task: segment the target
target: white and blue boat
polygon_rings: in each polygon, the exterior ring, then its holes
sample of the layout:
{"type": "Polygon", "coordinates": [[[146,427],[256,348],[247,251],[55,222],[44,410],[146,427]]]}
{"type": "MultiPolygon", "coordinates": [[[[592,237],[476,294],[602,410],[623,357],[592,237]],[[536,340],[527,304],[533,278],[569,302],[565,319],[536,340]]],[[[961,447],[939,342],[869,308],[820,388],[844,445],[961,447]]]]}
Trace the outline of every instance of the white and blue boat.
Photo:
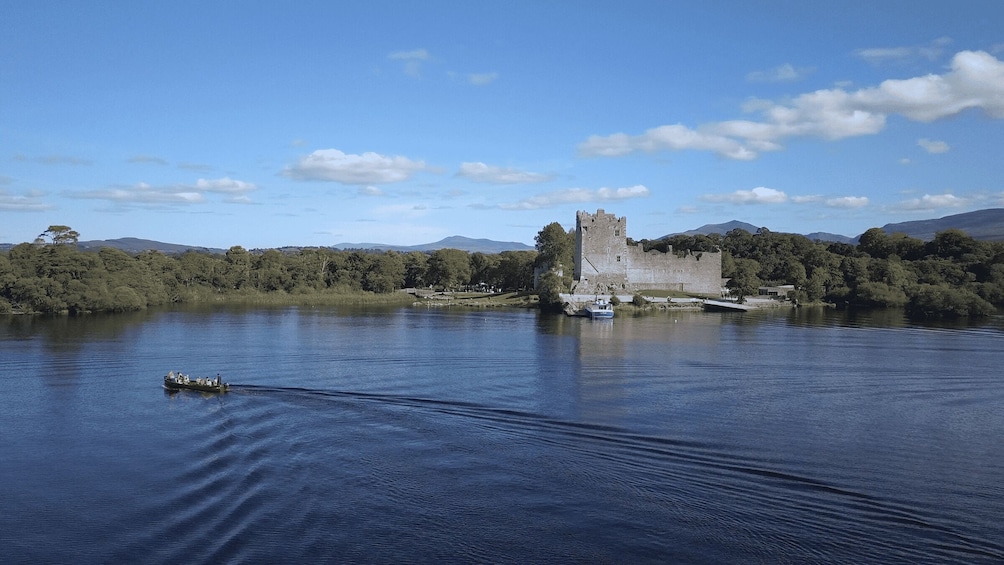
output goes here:
{"type": "Polygon", "coordinates": [[[603,318],[614,318],[614,312],[613,305],[607,300],[598,298],[593,303],[589,304],[584,308],[587,316],[594,319],[603,318]]]}

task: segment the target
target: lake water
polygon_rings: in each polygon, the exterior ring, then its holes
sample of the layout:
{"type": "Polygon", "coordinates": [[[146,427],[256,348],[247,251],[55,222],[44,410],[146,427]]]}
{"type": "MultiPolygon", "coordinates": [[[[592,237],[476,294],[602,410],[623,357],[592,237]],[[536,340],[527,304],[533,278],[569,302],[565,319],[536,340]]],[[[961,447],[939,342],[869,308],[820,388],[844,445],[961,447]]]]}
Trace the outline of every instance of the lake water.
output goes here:
{"type": "Polygon", "coordinates": [[[894,314],[863,316],[827,311],[720,314],[685,311],[594,321],[521,311],[428,309],[192,309],[78,318],[0,317],[0,559],[3,563],[379,562],[979,563],[1004,561],[1004,319],[973,326],[917,326],[894,314]],[[223,377],[233,384],[229,394],[167,393],[160,384],[167,370],[223,377]]]}

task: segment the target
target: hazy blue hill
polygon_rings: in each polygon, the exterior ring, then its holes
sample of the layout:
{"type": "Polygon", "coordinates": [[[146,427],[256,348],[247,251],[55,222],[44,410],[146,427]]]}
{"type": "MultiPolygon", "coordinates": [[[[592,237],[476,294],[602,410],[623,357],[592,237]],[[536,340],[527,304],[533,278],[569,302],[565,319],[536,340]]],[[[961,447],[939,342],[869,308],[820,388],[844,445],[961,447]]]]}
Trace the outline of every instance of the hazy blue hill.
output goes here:
{"type": "Polygon", "coordinates": [[[685,235],[689,236],[700,235],[707,235],[715,233],[723,235],[734,229],[742,229],[752,233],[756,233],[760,226],[755,226],[748,223],[734,220],[725,223],[717,224],[706,224],[696,229],[669,235],[663,237],[670,237],[674,235],[685,235]]]}
{"type": "Polygon", "coordinates": [[[486,239],[474,239],[461,236],[451,236],[436,242],[411,246],[400,246],[372,243],[340,243],[332,247],[339,249],[393,250],[400,252],[410,252],[415,251],[428,252],[446,248],[457,249],[469,252],[479,252],[491,254],[506,251],[534,250],[531,246],[517,242],[502,242],[486,239]]]}
{"type": "Polygon", "coordinates": [[[166,243],[138,238],[127,237],[107,240],[91,240],[78,242],[78,247],[83,250],[96,251],[103,247],[110,247],[130,253],[139,253],[145,251],[154,250],[166,254],[180,254],[190,250],[213,253],[225,253],[225,250],[205,247],[179,244],[166,243]]]}
{"type": "Polygon", "coordinates": [[[928,241],[933,239],[938,232],[953,228],[962,230],[977,240],[998,241],[1004,241],[1004,208],[994,208],[947,216],[937,219],[921,220],[887,224],[881,228],[888,233],[903,233],[910,237],[928,241]]]}
{"type": "Polygon", "coordinates": [[[803,234],[812,241],[833,242],[852,244],[857,244],[859,238],[824,232],[815,232],[807,234],[803,234]]]}

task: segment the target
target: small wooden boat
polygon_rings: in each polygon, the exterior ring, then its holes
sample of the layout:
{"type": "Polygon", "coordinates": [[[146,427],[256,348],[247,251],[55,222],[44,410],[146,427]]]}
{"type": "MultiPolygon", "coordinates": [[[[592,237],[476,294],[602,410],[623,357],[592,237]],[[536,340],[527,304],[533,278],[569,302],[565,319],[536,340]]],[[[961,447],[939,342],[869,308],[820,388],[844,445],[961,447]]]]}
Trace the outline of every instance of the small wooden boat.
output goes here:
{"type": "Polygon", "coordinates": [[[202,377],[193,378],[180,372],[176,373],[171,370],[164,378],[164,388],[170,391],[184,390],[192,390],[211,393],[221,393],[229,391],[229,384],[223,382],[218,374],[216,378],[202,377]]]}

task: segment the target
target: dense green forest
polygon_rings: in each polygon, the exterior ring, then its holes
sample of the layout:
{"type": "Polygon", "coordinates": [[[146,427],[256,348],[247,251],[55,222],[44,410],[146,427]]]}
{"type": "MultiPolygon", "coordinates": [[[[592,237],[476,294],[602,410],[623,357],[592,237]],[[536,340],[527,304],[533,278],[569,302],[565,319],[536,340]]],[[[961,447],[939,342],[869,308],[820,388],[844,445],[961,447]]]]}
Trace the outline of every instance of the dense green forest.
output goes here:
{"type": "Polygon", "coordinates": [[[827,303],[842,307],[904,307],[912,316],[926,319],[988,316],[995,311],[995,306],[1004,306],[1004,243],[979,241],[959,230],[940,231],[932,241],[926,242],[899,234],[888,235],[880,228],[869,229],[860,237],[858,245],[816,242],[800,235],[777,233],[761,228],[754,234],[741,230],[733,230],[724,235],[675,236],[664,240],[642,241],[646,249],[673,250],[681,253],[722,250],[723,254],[723,276],[730,279],[728,286],[738,297],[755,295],[759,286],[789,284],[795,285],[794,298],[801,303],[827,303]]]}
{"type": "MultiPolygon", "coordinates": [[[[0,313],[76,313],[137,310],[162,304],[201,302],[220,299],[249,300],[278,296],[292,302],[320,296],[383,296],[402,288],[479,289],[499,291],[532,291],[534,268],[548,267],[537,290],[543,307],[553,307],[571,283],[574,236],[555,222],[544,227],[536,237],[536,251],[510,251],[494,254],[443,249],[430,253],[343,251],[321,248],[304,248],[286,252],[272,249],[252,252],[236,245],[223,254],[193,252],[169,256],[152,250],[133,255],[108,247],[94,253],[77,249],[78,234],[67,226],[52,226],[34,242],[19,244],[0,255],[0,313]]],[[[754,233],[736,229],[724,235],[674,236],[666,239],[641,241],[645,248],[677,253],[722,251],[723,276],[736,296],[755,295],[761,285],[793,284],[798,303],[827,303],[842,307],[903,307],[914,316],[926,318],[987,316],[1004,304],[1004,243],[978,241],[958,230],[947,230],[927,242],[874,228],[863,234],[858,245],[816,242],[800,235],[775,233],[763,228],[754,233]]]]}

